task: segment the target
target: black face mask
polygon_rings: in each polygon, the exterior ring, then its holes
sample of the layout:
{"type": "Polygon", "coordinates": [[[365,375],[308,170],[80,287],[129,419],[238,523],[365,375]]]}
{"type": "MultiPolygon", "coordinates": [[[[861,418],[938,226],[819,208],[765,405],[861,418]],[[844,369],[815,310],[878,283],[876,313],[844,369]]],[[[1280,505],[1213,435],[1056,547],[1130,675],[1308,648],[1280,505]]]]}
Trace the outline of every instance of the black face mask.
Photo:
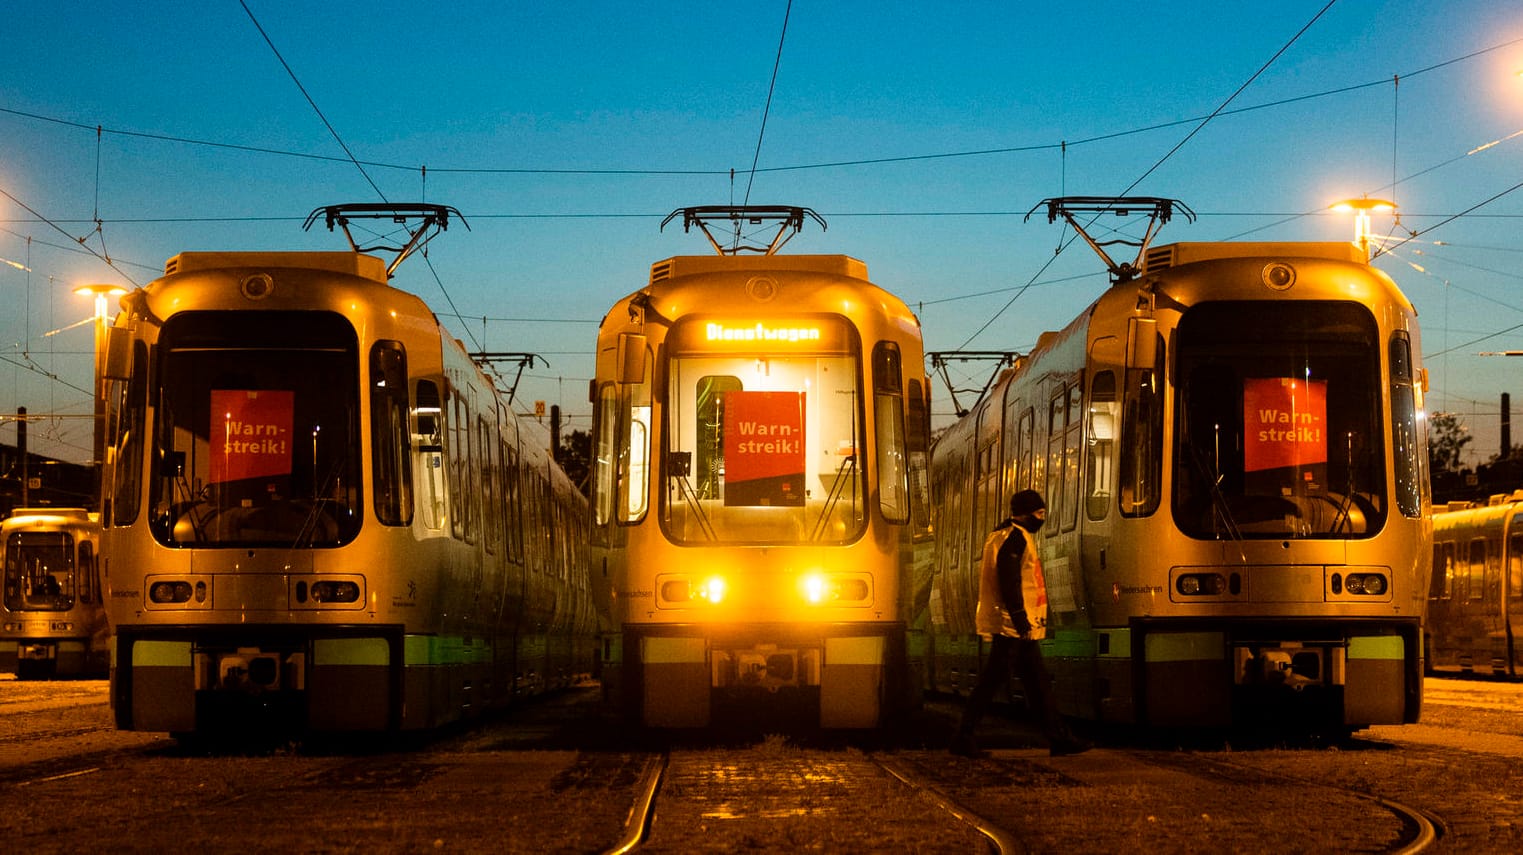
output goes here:
{"type": "Polygon", "coordinates": [[[1029,532],[1034,533],[1041,529],[1045,522],[1045,519],[1038,518],[1032,515],[1027,514],[1020,517],[1016,518],[1016,523],[1029,532]]]}

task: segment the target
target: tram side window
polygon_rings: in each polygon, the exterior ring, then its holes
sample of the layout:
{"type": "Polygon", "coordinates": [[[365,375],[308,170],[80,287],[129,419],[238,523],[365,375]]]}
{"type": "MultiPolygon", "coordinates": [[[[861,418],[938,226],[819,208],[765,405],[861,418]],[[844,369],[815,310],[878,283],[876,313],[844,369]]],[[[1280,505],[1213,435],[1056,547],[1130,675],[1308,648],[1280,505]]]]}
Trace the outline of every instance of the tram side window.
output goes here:
{"type": "Polygon", "coordinates": [[[1103,520],[1108,513],[1114,489],[1115,471],[1115,429],[1118,407],[1116,400],[1115,375],[1111,370],[1097,372],[1091,382],[1090,403],[1087,415],[1089,420],[1086,481],[1088,485],[1086,507],[1087,517],[1092,520],[1103,520]]]}
{"type": "Polygon", "coordinates": [[[1416,395],[1409,341],[1405,332],[1396,332],[1390,341],[1389,349],[1393,444],[1393,457],[1396,479],[1396,502],[1403,515],[1417,519],[1422,513],[1422,490],[1427,480],[1421,468],[1427,455],[1418,435],[1416,395]]]}
{"type": "Polygon", "coordinates": [[[113,480],[108,525],[129,526],[138,517],[143,491],[143,444],[146,432],[147,348],[143,342],[137,340],[134,344],[128,381],[113,383],[114,400],[110,407],[108,423],[115,432],[110,444],[113,480]]]}
{"type": "Polygon", "coordinates": [[[1508,597],[1515,601],[1523,598],[1523,534],[1513,534],[1510,540],[1510,547],[1507,552],[1508,574],[1508,597]]]}
{"type": "Polygon", "coordinates": [[[648,504],[647,482],[650,457],[650,434],[649,423],[651,411],[648,359],[645,379],[639,383],[606,384],[600,391],[598,410],[597,452],[594,467],[594,506],[596,523],[605,526],[608,522],[633,523],[644,518],[648,504]]]}
{"type": "Polygon", "coordinates": [[[408,422],[407,366],[405,352],[399,341],[379,341],[372,347],[370,365],[371,420],[374,495],[373,500],[375,513],[381,524],[395,526],[410,525],[413,511],[410,438],[408,422]]]}
{"type": "Polygon", "coordinates": [[[1455,552],[1453,543],[1435,543],[1433,564],[1429,592],[1429,599],[1448,601],[1451,597],[1453,576],[1454,572],[1455,552]]]}
{"type": "Polygon", "coordinates": [[[900,351],[894,342],[878,342],[872,356],[877,455],[878,482],[881,512],[889,522],[903,523],[909,519],[908,472],[905,437],[903,387],[900,351]]]}
{"type": "Polygon", "coordinates": [[[595,446],[592,467],[594,525],[602,527],[612,521],[616,490],[615,471],[618,431],[617,425],[618,413],[616,389],[615,384],[604,384],[597,392],[595,407],[595,446]]]}
{"type": "Polygon", "coordinates": [[[1485,567],[1487,556],[1487,543],[1483,540],[1477,539],[1470,542],[1469,557],[1466,570],[1466,598],[1472,601],[1482,599],[1484,594],[1485,567]]]}
{"type": "MultiPolygon", "coordinates": [[[[1123,516],[1138,517],[1151,515],[1158,507],[1161,495],[1160,485],[1162,468],[1163,404],[1158,371],[1151,369],[1128,369],[1126,375],[1127,384],[1124,393],[1121,444],[1118,469],[1119,507],[1123,516]]],[[[1164,338],[1159,334],[1156,343],[1156,365],[1166,365],[1164,338]]]]}
{"type": "Polygon", "coordinates": [[[99,602],[94,549],[92,542],[87,540],[79,542],[77,572],[79,596],[79,602],[88,604],[99,602]]]}
{"type": "Polygon", "coordinates": [[[443,438],[441,429],[442,411],[437,383],[421,379],[417,384],[415,394],[416,405],[413,428],[413,447],[418,457],[418,503],[424,526],[432,530],[442,529],[445,509],[445,475],[443,459],[443,438]]]}
{"type": "Polygon", "coordinates": [[[910,470],[909,475],[912,526],[916,535],[929,535],[931,529],[929,516],[930,500],[930,489],[928,481],[929,455],[929,403],[919,381],[912,379],[908,383],[907,406],[907,423],[910,470]]]}
{"type": "Polygon", "coordinates": [[[504,441],[501,457],[504,485],[504,517],[506,550],[511,561],[522,563],[523,557],[521,479],[519,456],[516,448],[504,441]]]}
{"type": "Polygon", "coordinates": [[[1063,518],[1063,474],[1062,458],[1066,429],[1066,392],[1061,392],[1050,399],[1047,429],[1048,444],[1047,455],[1047,483],[1045,500],[1048,507],[1048,518],[1055,523],[1063,518]]]}

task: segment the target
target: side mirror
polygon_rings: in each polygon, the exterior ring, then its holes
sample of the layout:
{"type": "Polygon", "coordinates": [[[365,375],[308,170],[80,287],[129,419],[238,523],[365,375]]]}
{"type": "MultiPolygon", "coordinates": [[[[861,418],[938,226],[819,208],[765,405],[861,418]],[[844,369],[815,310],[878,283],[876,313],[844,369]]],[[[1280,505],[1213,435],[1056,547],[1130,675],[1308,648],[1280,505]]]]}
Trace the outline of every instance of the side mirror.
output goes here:
{"type": "Polygon", "coordinates": [[[631,333],[621,333],[618,338],[616,355],[618,383],[635,384],[645,381],[646,372],[647,339],[644,335],[631,333]]]}
{"type": "Polygon", "coordinates": [[[129,379],[131,367],[131,338],[129,330],[124,327],[111,326],[106,329],[106,352],[103,370],[105,379],[124,381],[129,379]]]}
{"type": "Polygon", "coordinates": [[[1154,318],[1129,318],[1127,364],[1129,368],[1150,371],[1157,370],[1157,323],[1154,318]]]}

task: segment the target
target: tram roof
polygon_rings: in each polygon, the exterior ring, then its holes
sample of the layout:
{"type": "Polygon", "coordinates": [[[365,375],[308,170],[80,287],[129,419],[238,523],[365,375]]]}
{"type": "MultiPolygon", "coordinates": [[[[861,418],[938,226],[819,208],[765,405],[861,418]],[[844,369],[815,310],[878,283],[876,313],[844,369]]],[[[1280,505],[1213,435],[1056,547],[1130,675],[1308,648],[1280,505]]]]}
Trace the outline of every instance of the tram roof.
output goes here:
{"type": "Polygon", "coordinates": [[[860,260],[844,255],[775,255],[753,256],[717,255],[677,256],[652,263],[650,280],[651,284],[683,276],[711,273],[728,273],[740,271],[796,272],[838,275],[867,281],[867,265],[860,260]]]}
{"type": "Polygon", "coordinates": [[[356,276],[387,284],[386,262],[379,257],[355,252],[320,251],[312,252],[288,251],[265,252],[251,251],[233,251],[229,252],[182,252],[170,258],[165,265],[165,275],[198,271],[248,267],[313,269],[356,276]]]}
{"type": "Polygon", "coordinates": [[[1141,266],[1142,272],[1171,268],[1193,263],[1220,259],[1273,256],[1307,258],[1317,258],[1363,264],[1369,263],[1363,249],[1350,242],[1234,242],[1182,242],[1152,247],[1144,255],[1141,266]]]}

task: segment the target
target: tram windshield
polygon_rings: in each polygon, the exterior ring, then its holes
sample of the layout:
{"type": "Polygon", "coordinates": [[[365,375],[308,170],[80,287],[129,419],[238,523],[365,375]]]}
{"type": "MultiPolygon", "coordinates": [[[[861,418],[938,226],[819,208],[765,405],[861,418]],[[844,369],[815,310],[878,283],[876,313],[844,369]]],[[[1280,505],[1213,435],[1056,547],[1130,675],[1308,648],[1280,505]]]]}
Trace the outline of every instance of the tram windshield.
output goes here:
{"type": "Polygon", "coordinates": [[[678,348],[668,367],[666,448],[662,480],[665,485],[662,520],[669,537],[680,543],[843,543],[857,538],[866,518],[862,472],[860,355],[844,322],[811,320],[808,326],[783,330],[792,341],[759,349],[756,343],[718,344],[700,353],[683,353],[680,347],[700,335],[726,334],[722,325],[708,324],[674,333],[678,348]]]}
{"type": "Polygon", "coordinates": [[[152,490],[152,530],[159,541],[171,546],[333,546],[353,539],[361,520],[357,343],[353,328],[338,314],[305,312],[191,312],[168,320],[159,339],[152,490]]]}
{"type": "Polygon", "coordinates": [[[1174,385],[1177,391],[1173,512],[1182,532],[1200,538],[1359,538],[1372,536],[1382,527],[1388,510],[1383,460],[1380,357],[1383,349],[1370,311],[1350,302],[1206,303],[1186,311],[1178,327],[1174,385]]]}
{"type": "Polygon", "coordinates": [[[69,533],[60,532],[20,531],[11,533],[4,546],[4,595],[6,608],[11,611],[67,611],[74,606],[76,590],[74,539],[69,533]]]}

